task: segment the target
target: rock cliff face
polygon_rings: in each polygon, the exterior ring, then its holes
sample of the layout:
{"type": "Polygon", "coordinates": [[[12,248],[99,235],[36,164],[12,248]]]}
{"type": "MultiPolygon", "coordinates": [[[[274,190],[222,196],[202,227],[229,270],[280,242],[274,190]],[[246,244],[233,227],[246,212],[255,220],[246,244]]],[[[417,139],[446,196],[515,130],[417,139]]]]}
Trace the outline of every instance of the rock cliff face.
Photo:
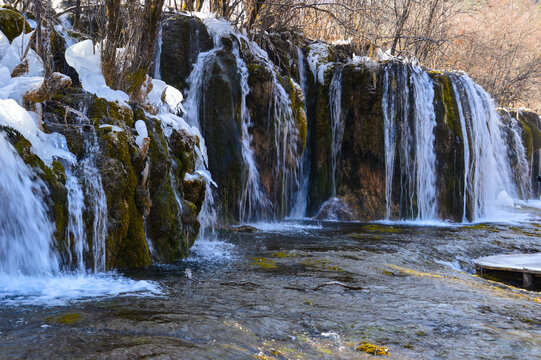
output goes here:
{"type": "MultiPolygon", "coordinates": [[[[243,156],[241,115],[243,90],[238,57],[245,63],[249,71],[246,105],[251,119],[249,130],[254,157],[264,194],[272,205],[259,213],[259,220],[280,219],[292,214],[302,188],[302,178],[306,178],[307,188],[305,192],[306,216],[315,216],[324,202],[337,196],[355,218],[365,220],[388,218],[417,219],[437,218],[458,221],[479,217],[488,201],[484,193],[489,188],[520,198],[529,198],[538,190],[534,175],[539,172],[538,116],[528,112],[510,112],[518,121],[518,127],[505,120],[494,117],[494,107],[485,92],[470,87],[471,80],[462,74],[426,70],[398,60],[377,61],[353,57],[347,46],[328,46],[287,34],[267,36],[262,43],[270,61],[263,61],[252,48],[235,36],[224,36],[219,46],[212,47],[203,21],[194,18],[178,17],[165,22],[182,30],[183,55],[172,57],[170,53],[161,57],[161,75],[165,81],[186,84],[188,71],[172,74],[177,64],[206,52],[214,52],[214,63],[204,83],[204,98],[199,115],[209,154],[209,167],[218,186],[224,221],[242,221],[243,205],[239,200],[246,187],[244,179],[248,166],[243,156]],[[276,134],[284,130],[276,106],[276,83],[281,85],[290,98],[288,105],[294,117],[295,146],[281,153],[282,142],[276,134]],[[504,176],[493,184],[474,173],[481,163],[506,163],[515,183],[510,185],[504,176]],[[487,135],[476,125],[484,122],[501,138],[488,143],[490,158],[476,153],[481,137],[487,135]],[[515,148],[523,145],[531,168],[517,170],[520,156],[515,148]],[[489,115],[479,119],[479,110],[482,106],[489,115]],[[527,185],[521,174],[528,171],[527,185]],[[512,140],[519,133],[522,143],[512,140]],[[508,148],[507,153],[500,150],[502,144],[508,148]]],[[[163,44],[179,44],[174,31],[168,30],[163,37],[163,44]]]]}

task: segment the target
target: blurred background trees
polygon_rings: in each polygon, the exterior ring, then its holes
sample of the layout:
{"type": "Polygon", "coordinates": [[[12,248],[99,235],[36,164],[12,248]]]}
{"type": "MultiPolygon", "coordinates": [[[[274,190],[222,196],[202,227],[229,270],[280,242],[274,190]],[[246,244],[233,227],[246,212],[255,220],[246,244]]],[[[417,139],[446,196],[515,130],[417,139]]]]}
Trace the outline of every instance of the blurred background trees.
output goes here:
{"type": "MultiPolygon", "coordinates": [[[[310,38],[333,42],[340,41],[350,43],[356,55],[375,56],[379,53],[417,59],[426,67],[465,70],[490,93],[501,106],[526,106],[541,111],[541,5],[535,0],[270,0],[64,0],[64,9],[56,13],[70,12],[76,26],[84,24],[86,32],[90,28],[102,42],[104,71],[109,85],[127,92],[135,98],[144,78],[140,76],[150,66],[162,11],[212,11],[234,23],[237,27],[245,29],[254,40],[261,41],[266,33],[299,32],[310,38]],[[118,54],[115,48],[125,48],[130,50],[118,54]]],[[[50,15],[51,2],[39,0],[15,0],[9,4],[20,9],[50,15]]]]}

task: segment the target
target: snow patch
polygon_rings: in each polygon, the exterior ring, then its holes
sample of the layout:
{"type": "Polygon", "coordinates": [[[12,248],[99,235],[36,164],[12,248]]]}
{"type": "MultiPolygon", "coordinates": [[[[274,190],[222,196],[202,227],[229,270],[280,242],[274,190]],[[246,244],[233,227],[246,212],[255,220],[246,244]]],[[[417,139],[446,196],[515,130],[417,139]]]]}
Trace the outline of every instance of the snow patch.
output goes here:
{"type": "Polygon", "coordinates": [[[135,124],[135,128],[138,134],[136,138],[136,144],[140,147],[138,148],[142,148],[144,138],[148,138],[148,131],[145,122],[142,120],[137,120],[135,124]]]}
{"type": "Polygon", "coordinates": [[[125,93],[119,90],[114,90],[107,86],[106,82],[101,70],[101,58],[100,51],[98,46],[94,47],[92,40],[84,40],[69,47],[65,52],[66,62],[77,71],[82,85],[85,90],[111,102],[116,102],[122,105],[126,105],[129,100],[129,96],[125,93]]]}
{"type": "Polygon", "coordinates": [[[41,59],[33,49],[29,49],[24,59],[25,53],[31,39],[33,32],[26,34],[22,34],[15,38],[6,50],[0,63],[0,67],[4,66],[8,68],[10,74],[16,66],[20,64],[25,58],[28,62],[28,72],[23,75],[28,76],[43,76],[44,72],[42,61],[41,59]]]}
{"type": "Polygon", "coordinates": [[[114,132],[123,132],[123,129],[115,125],[109,124],[103,124],[98,127],[100,128],[109,128],[114,132]]]}
{"type": "Polygon", "coordinates": [[[68,149],[66,141],[63,135],[56,133],[47,134],[42,132],[37,125],[37,119],[33,118],[30,113],[23,108],[12,99],[2,100],[0,102],[0,125],[7,126],[16,130],[28,140],[32,145],[32,151],[46,164],[50,167],[54,158],[62,158],[72,163],[76,163],[76,158],[68,149]]]}

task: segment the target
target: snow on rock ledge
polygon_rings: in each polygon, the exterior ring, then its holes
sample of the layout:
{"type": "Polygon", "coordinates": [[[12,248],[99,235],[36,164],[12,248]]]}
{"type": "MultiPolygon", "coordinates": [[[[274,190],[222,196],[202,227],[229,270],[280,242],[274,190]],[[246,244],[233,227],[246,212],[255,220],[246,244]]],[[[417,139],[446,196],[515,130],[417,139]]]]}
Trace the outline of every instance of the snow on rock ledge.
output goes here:
{"type": "Polygon", "coordinates": [[[94,46],[92,40],[85,40],[69,47],[65,52],[66,62],[77,71],[82,85],[85,90],[109,101],[113,102],[117,102],[122,105],[126,104],[129,100],[129,96],[125,93],[119,90],[114,90],[107,86],[106,82],[101,70],[101,58],[99,48],[94,46]]]}
{"type": "Polygon", "coordinates": [[[32,144],[32,151],[46,164],[50,167],[54,158],[62,158],[72,163],[76,161],[75,157],[68,149],[64,136],[57,133],[48,134],[44,133],[38,128],[36,120],[22,107],[12,99],[0,100],[0,125],[7,126],[18,131],[22,135],[32,144]]]}

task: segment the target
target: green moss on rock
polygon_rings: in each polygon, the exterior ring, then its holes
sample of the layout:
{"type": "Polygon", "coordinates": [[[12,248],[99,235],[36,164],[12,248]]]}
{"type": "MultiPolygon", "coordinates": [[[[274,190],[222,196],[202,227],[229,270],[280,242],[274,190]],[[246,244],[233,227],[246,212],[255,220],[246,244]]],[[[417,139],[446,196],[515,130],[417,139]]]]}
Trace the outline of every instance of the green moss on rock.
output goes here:
{"type": "Polygon", "coordinates": [[[26,20],[23,15],[11,9],[2,8],[4,9],[0,9],[0,29],[8,39],[10,42],[22,33],[29,33],[32,29],[26,20]]]}
{"type": "Polygon", "coordinates": [[[129,127],[133,127],[135,122],[132,109],[126,106],[122,106],[115,102],[110,102],[104,99],[94,96],[92,100],[92,104],[89,106],[87,114],[88,117],[94,125],[109,124],[120,126],[125,125],[129,127]]]}

